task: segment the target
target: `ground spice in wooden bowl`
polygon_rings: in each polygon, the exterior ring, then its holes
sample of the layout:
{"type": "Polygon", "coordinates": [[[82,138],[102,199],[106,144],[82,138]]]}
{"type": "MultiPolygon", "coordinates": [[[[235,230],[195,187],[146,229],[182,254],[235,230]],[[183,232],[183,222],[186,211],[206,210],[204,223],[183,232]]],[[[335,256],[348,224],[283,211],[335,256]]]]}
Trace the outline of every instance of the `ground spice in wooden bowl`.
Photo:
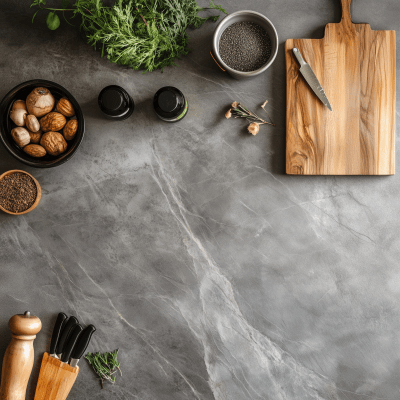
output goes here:
{"type": "Polygon", "coordinates": [[[265,29],[259,25],[253,22],[244,21],[234,23],[224,30],[219,41],[219,55],[226,65],[235,70],[243,72],[249,72],[254,71],[264,66],[268,61],[271,55],[272,47],[271,39],[265,29]]]}
{"type": "Polygon", "coordinates": [[[21,171],[10,171],[0,176],[0,206],[3,210],[12,214],[18,214],[27,212],[34,208],[38,204],[41,195],[40,186],[31,175],[21,171]]]}

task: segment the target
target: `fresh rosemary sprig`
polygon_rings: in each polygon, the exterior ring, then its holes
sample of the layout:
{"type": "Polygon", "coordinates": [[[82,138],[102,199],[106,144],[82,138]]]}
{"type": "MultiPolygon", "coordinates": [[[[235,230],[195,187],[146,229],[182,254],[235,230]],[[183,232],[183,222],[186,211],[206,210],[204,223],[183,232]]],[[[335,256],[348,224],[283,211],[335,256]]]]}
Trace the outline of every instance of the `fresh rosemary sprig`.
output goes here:
{"type": "Polygon", "coordinates": [[[85,358],[89,363],[92,367],[95,372],[99,377],[102,389],[104,388],[103,383],[105,380],[115,384],[115,377],[116,369],[118,369],[122,377],[122,373],[120,369],[120,364],[117,360],[118,349],[112,352],[99,353],[99,352],[94,354],[90,353],[86,354],[85,358]]]}
{"type": "MultiPolygon", "coordinates": [[[[175,64],[177,58],[188,53],[188,37],[186,30],[190,25],[198,29],[206,20],[216,21],[219,16],[201,17],[197,13],[206,9],[198,6],[195,0],[116,0],[113,7],[104,6],[101,0],[76,0],[72,7],[69,6],[69,0],[62,0],[60,8],[46,8],[46,0],[34,0],[31,6],[39,7],[33,17],[32,22],[39,10],[45,10],[49,11],[46,22],[48,27],[53,30],[59,28],[60,20],[56,13],[63,13],[72,11],[74,17],[78,15],[81,17],[81,28],[87,36],[88,43],[101,50],[101,55],[106,56],[112,62],[127,66],[135,70],[141,70],[151,71],[175,64]]],[[[224,9],[211,0],[208,9],[214,9],[226,13],[224,9]]]]}

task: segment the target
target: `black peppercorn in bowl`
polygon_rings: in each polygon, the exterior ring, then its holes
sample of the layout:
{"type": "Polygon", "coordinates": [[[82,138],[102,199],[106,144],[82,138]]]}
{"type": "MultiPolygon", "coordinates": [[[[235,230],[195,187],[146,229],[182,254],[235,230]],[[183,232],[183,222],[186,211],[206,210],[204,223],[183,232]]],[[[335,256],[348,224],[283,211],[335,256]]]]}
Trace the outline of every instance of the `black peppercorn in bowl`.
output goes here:
{"type": "Polygon", "coordinates": [[[0,140],[8,152],[17,159],[23,163],[32,167],[41,168],[50,168],[63,164],[72,158],[81,143],[84,136],[84,130],[85,126],[83,113],[76,99],[62,86],[52,81],[37,79],[24,82],[15,87],[5,95],[0,104],[0,140]],[[24,152],[22,147],[18,146],[16,142],[12,139],[11,130],[17,126],[10,118],[10,114],[13,104],[17,100],[21,100],[25,101],[27,97],[34,89],[40,87],[48,89],[55,99],[55,107],[60,98],[67,98],[74,108],[75,114],[71,119],[76,119],[78,123],[77,131],[73,139],[67,141],[67,149],[62,153],[55,156],[48,154],[42,157],[34,157],[24,152]]]}
{"type": "MultiPolygon", "coordinates": [[[[266,71],[273,64],[278,52],[278,35],[274,26],[270,20],[262,14],[251,10],[241,10],[226,16],[217,26],[213,35],[212,52],[214,59],[221,69],[227,72],[236,79],[244,79],[254,77],[266,71]],[[260,52],[261,56],[266,54],[264,62],[260,65],[255,64],[255,70],[246,70],[246,65],[243,65],[243,70],[241,70],[235,65],[236,69],[229,65],[229,49],[224,49],[226,53],[225,58],[221,53],[221,39],[225,33],[229,32],[228,28],[235,28],[238,24],[242,24],[252,25],[252,29],[258,30],[264,32],[267,40],[259,40],[259,44],[263,47],[261,49],[255,48],[253,53],[260,52]]],[[[233,33],[232,31],[230,43],[232,47],[232,60],[236,65],[238,60],[243,55],[243,62],[246,63],[246,56],[251,59],[252,53],[251,48],[254,44],[252,42],[252,35],[246,36],[246,30],[242,28],[233,33]],[[240,52],[240,46],[246,43],[245,51],[240,52]]],[[[254,36],[257,38],[257,31],[254,36]]]]}

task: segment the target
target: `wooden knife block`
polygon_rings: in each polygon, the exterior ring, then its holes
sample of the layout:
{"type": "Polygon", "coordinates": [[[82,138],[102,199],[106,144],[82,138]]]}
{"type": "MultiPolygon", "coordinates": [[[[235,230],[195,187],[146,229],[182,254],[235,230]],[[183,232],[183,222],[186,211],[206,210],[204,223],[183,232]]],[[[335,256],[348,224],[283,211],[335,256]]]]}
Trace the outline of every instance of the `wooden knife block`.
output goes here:
{"type": "Polygon", "coordinates": [[[79,372],[79,366],[72,368],[69,364],[63,363],[58,359],[52,357],[46,352],[43,356],[40,372],[36,389],[34,400],[65,400],[67,397],[76,379],[79,372]]]}

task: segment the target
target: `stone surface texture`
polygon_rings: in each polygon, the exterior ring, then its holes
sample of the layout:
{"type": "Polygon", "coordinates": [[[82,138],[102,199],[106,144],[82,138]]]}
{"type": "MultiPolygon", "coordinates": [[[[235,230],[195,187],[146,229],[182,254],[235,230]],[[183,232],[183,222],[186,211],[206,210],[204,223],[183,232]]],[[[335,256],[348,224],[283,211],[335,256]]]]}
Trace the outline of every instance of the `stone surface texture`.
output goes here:
{"type": "MultiPolygon", "coordinates": [[[[339,400],[398,399],[400,395],[399,373],[400,361],[400,177],[298,177],[285,175],[285,75],[283,47],[286,38],[322,38],[326,23],[340,21],[340,0],[316,0],[220,1],[230,13],[245,8],[261,12],[273,21],[280,37],[279,55],[270,70],[253,80],[235,81],[217,68],[209,54],[215,24],[208,23],[198,30],[189,30],[191,53],[178,61],[179,66],[144,74],[111,64],[82,39],[77,28],[63,23],[60,29],[50,33],[44,24],[44,12],[32,25],[30,1],[1,0],[0,7],[0,98],[25,79],[44,78],[65,86],[81,104],[86,120],[86,135],[76,155],[64,165],[50,170],[32,169],[21,164],[0,147],[0,172],[21,168],[35,175],[43,187],[42,201],[34,212],[20,217],[0,214],[0,358],[11,340],[7,322],[12,315],[29,310],[42,319],[43,328],[35,341],[35,363],[26,399],[33,399],[41,357],[48,348],[55,318],[60,311],[76,316],[84,324],[95,323],[97,330],[88,351],[120,349],[122,376],[103,390],[85,360],[80,363],[81,371],[68,399],[213,400],[339,400]],[[188,116],[178,124],[168,124],[157,119],[152,110],[152,96],[163,85],[175,85],[186,94],[190,107],[188,116]],[[132,117],[122,123],[104,120],[97,106],[97,96],[104,85],[119,84],[131,94],[137,106],[132,117]],[[265,99],[276,127],[263,126],[256,137],[247,134],[245,121],[224,119],[223,114],[232,101],[239,101],[256,110],[265,99]]],[[[353,0],[353,22],[370,22],[372,29],[400,29],[400,4],[398,0],[353,0]]]]}

